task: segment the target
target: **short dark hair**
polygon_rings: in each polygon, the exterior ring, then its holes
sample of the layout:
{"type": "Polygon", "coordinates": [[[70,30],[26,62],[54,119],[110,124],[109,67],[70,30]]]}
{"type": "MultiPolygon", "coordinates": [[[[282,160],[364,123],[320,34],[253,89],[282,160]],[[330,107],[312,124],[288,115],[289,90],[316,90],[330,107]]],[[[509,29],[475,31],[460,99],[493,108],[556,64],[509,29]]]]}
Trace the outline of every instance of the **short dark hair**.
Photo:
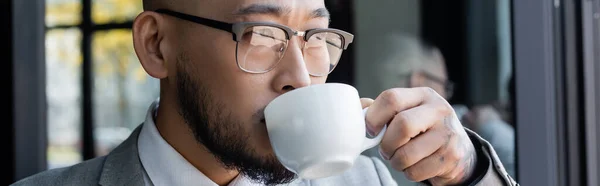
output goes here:
{"type": "Polygon", "coordinates": [[[143,10],[148,11],[152,11],[157,9],[162,4],[164,0],[142,0],[143,8],[143,10]]]}
{"type": "Polygon", "coordinates": [[[142,0],[143,10],[150,10],[148,9],[152,6],[149,4],[153,3],[151,2],[155,0],[142,0]]]}

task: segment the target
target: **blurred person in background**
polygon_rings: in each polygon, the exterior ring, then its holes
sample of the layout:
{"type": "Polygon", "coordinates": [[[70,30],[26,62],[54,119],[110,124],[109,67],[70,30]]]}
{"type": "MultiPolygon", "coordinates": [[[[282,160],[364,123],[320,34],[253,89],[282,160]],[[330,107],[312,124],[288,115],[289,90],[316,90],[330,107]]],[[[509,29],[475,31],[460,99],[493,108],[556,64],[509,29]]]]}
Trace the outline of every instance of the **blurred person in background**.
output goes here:
{"type": "MultiPolygon", "coordinates": [[[[383,87],[430,87],[443,97],[448,100],[452,97],[454,89],[454,83],[448,79],[445,60],[441,51],[436,47],[421,40],[416,37],[398,33],[390,34],[386,37],[387,45],[396,50],[386,59],[382,69],[388,73],[381,73],[379,80],[383,87]],[[388,76],[393,73],[392,77],[388,76]]],[[[464,126],[472,130],[491,143],[508,172],[511,176],[515,176],[515,132],[510,117],[510,111],[508,103],[491,103],[489,104],[476,105],[469,109],[466,105],[460,104],[453,104],[452,107],[464,126]]],[[[511,92],[512,87],[508,87],[511,92]]]]}
{"type": "MultiPolygon", "coordinates": [[[[380,159],[363,156],[356,159],[353,168],[340,175],[314,180],[299,179],[278,161],[270,144],[265,124],[264,107],[277,97],[298,88],[325,83],[328,75],[337,63],[342,52],[353,40],[352,34],[329,27],[330,17],[323,0],[288,0],[284,1],[244,0],[215,1],[199,0],[144,0],[144,11],[135,20],[133,26],[133,40],[136,53],[145,71],[154,78],[160,79],[160,98],[149,105],[144,123],[138,126],[126,140],[108,154],[68,167],[50,170],[26,178],[13,185],[235,185],[397,185],[380,159]]],[[[387,125],[379,150],[384,160],[394,165],[393,171],[403,171],[412,181],[437,185],[516,185],[513,179],[508,176],[487,142],[471,131],[465,130],[446,100],[430,88],[390,88],[374,99],[361,98],[362,107],[370,107],[365,117],[369,133],[376,135],[387,125]]]]}
{"type": "MultiPolygon", "coordinates": [[[[497,155],[500,158],[509,174],[514,177],[516,173],[515,156],[515,137],[514,120],[512,117],[513,108],[510,102],[505,103],[499,101],[488,104],[475,105],[474,107],[466,112],[461,118],[462,124],[473,130],[485,139],[489,141],[496,150],[497,155]]],[[[514,91],[514,81],[513,76],[510,76],[508,91],[513,95],[514,91]]]]}

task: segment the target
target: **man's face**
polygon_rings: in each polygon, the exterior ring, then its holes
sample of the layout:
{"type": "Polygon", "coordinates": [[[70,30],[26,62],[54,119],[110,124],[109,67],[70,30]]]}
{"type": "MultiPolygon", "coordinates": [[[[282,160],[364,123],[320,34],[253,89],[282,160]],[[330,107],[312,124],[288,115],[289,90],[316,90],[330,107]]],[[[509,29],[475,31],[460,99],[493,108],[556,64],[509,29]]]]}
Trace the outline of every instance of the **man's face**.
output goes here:
{"type": "MultiPolygon", "coordinates": [[[[282,59],[273,70],[260,74],[253,74],[242,71],[236,64],[236,45],[231,33],[167,16],[169,27],[164,38],[167,44],[164,48],[166,52],[164,57],[170,70],[168,76],[168,87],[162,87],[174,91],[178,101],[179,111],[194,133],[197,140],[201,143],[229,168],[239,170],[243,174],[266,183],[289,182],[294,175],[288,171],[278,162],[270,145],[264,120],[263,109],[271,100],[288,91],[313,84],[325,83],[326,77],[310,76],[304,63],[301,46],[303,41],[300,37],[292,37],[282,59]]],[[[197,16],[231,23],[257,21],[278,23],[300,31],[316,28],[328,28],[329,17],[314,17],[314,11],[325,7],[323,0],[234,0],[220,1],[199,0],[195,1],[179,1],[184,3],[173,10],[197,16]]]]}

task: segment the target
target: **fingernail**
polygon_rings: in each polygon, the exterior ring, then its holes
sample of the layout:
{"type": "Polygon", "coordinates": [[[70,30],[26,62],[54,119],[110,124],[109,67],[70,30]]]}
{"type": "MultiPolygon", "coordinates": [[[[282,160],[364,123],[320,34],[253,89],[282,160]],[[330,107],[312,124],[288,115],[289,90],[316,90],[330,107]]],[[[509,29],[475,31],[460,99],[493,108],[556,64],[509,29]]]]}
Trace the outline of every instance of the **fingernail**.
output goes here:
{"type": "Polygon", "coordinates": [[[389,160],[389,157],[385,155],[384,154],[381,150],[380,148],[378,151],[381,157],[386,160],[389,160]]]}

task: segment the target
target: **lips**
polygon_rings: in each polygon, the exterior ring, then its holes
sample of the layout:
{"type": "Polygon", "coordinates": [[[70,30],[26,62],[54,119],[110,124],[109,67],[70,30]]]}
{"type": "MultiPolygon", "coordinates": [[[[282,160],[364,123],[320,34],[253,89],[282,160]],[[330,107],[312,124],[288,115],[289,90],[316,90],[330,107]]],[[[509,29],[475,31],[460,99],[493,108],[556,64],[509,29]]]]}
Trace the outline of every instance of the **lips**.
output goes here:
{"type": "Polygon", "coordinates": [[[259,110],[253,115],[254,120],[255,119],[261,118],[260,119],[259,121],[264,124],[266,123],[266,119],[264,113],[264,108],[263,108],[259,110]]]}

